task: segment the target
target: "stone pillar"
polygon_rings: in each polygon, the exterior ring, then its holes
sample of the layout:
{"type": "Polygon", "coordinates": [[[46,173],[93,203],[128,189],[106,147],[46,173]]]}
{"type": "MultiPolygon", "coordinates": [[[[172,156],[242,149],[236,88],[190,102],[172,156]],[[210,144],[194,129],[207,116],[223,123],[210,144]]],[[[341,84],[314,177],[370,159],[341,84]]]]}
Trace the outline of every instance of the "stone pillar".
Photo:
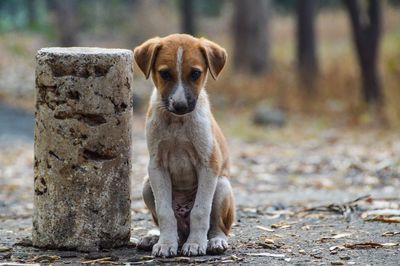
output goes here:
{"type": "Polygon", "coordinates": [[[33,246],[58,249],[73,249],[88,251],[121,246],[127,244],[130,238],[130,184],[131,162],[132,94],[132,52],[128,50],[91,48],[46,48],[38,51],[36,70],[36,103],[34,179],[34,210],[32,239],[33,246]]]}

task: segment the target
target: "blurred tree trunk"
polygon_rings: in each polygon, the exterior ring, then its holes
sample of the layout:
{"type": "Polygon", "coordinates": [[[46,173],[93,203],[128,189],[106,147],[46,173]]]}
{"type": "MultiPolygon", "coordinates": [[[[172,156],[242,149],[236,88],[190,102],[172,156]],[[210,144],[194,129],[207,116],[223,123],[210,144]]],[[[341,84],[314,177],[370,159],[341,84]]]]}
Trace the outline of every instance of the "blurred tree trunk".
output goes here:
{"type": "Polygon", "coordinates": [[[319,72],[316,51],[315,21],[316,6],[317,2],[314,0],[297,0],[297,51],[298,69],[302,86],[308,94],[315,94],[316,80],[319,72]]]}
{"type": "Polygon", "coordinates": [[[343,0],[346,6],[349,14],[352,28],[354,42],[361,71],[364,100],[370,105],[380,106],[383,102],[383,98],[380,77],[378,70],[378,56],[381,33],[381,27],[382,13],[381,6],[382,2],[379,0],[371,0],[367,1],[365,6],[359,0],[343,0]]]}
{"type": "Polygon", "coordinates": [[[194,35],[196,34],[195,19],[195,15],[193,3],[195,1],[191,0],[181,0],[180,3],[181,28],[181,32],[189,34],[194,35]]]}
{"type": "Polygon", "coordinates": [[[53,4],[54,4],[54,10],[56,14],[56,20],[57,28],[59,32],[60,36],[60,46],[75,46],[79,43],[77,41],[78,27],[77,4],[77,0],[55,0],[53,4]]]}
{"type": "Polygon", "coordinates": [[[234,44],[234,66],[237,71],[241,71],[248,74],[257,75],[262,74],[270,70],[269,45],[268,14],[269,4],[270,0],[234,0],[233,30],[234,44]]]}
{"type": "Polygon", "coordinates": [[[36,4],[37,4],[35,0],[28,0],[27,3],[28,22],[30,27],[36,27],[38,23],[37,24],[38,19],[36,9],[36,4]]]}

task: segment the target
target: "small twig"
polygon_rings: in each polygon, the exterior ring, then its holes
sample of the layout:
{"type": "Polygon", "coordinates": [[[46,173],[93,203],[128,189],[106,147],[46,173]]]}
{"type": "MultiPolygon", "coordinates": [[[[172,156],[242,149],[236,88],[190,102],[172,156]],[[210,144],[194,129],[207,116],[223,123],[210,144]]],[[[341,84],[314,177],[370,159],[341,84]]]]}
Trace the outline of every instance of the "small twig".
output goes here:
{"type": "Polygon", "coordinates": [[[346,202],[342,204],[332,204],[316,206],[317,207],[306,208],[297,212],[296,213],[296,214],[304,212],[311,212],[315,211],[324,212],[331,212],[338,213],[344,215],[354,211],[357,206],[352,206],[356,203],[362,200],[364,200],[370,198],[370,195],[365,195],[350,201],[346,202]]]}
{"type": "Polygon", "coordinates": [[[84,264],[100,263],[105,262],[114,263],[113,258],[111,257],[103,257],[105,258],[99,258],[99,259],[84,261],[80,263],[84,264]]]}

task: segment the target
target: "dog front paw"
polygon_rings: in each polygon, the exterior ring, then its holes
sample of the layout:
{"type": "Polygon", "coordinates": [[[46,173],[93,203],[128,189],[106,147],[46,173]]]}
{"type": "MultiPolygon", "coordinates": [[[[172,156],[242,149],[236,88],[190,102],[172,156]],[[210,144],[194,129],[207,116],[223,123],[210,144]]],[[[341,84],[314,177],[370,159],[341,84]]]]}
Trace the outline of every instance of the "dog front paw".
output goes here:
{"type": "Polygon", "coordinates": [[[207,241],[187,241],[182,247],[182,254],[185,256],[195,256],[204,255],[206,254],[207,246],[207,241]]]}
{"type": "Polygon", "coordinates": [[[158,243],[154,245],[152,249],[152,255],[158,257],[172,257],[177,255],[178,245],[177,243],[158,243]]]}
{"type": "Polygon", "coordinates": [[[225,237],[214,237],[209,240],[207,249],[207,253],[215,255],[224,253],[224,251],[228,248],[228,244],[225,237]]]}

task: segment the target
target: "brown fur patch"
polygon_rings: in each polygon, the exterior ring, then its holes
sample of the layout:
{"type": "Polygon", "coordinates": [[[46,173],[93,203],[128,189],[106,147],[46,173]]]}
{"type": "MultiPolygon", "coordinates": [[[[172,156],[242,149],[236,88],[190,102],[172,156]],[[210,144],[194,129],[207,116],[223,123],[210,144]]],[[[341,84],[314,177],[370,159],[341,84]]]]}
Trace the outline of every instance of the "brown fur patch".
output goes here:
{"type": "Polygon", "coordinates": [[[232,227],[233,223],[235,219],[235,207],[233,195],[228,196],[230,197],[226,197],[222,203],[221,210],[221,218],[219,226],[223,232],[227,235],[228,235],[232,227]]]}
{"type": "Polygon", "coordinates": [[[207,75],[207,63],[200,49],[200,40],[187,35],[177,34],[160,39],[160,43],[161,47],[157,53],[157,57],[152,68],[152,78],[162,97],[164,99],[169,96],[172,90],[178,81],[177,60],[177,53],[180,46],[183,50],[182,65],[182,74],[181,78],[183,83],[190,88],[196,99],[205,82],[207,75]],[[193,69],[193,66],[197,66],[202,73],[199,79],[193,82],[190,78],[190,75],[193,69]],[[165,71],[167,70],[172,77],[172,79],[167,81],[162,78],[159,72],[160,67],[165,71]]]}
{"type": "Polygon", "coordinates": [[[201,40],[202,44],[200,48],[203,54],[206,59],[207,65],[213,78],[216,80],[223,68],[226,62],[227,56],[225,49],[224,49],[218,45],[210,41],[203,38],[201,40]]]}
{"type": "Polygon", "coordinates": [[[146,77],[146,79],[149,77],[151,69],[154,64],[157,54],[158,51],[161,46],[158,36],[154,38],[150,39],[134,49],[134,57],[137,64],[146,77]]]}
{"type": "Polygon", "coordinates": [[[153,81],[155,85],[164,99],[170,94],[175,85],[178,81],[177,64],[177,52],[179,47],[183,48],[182,82],[187,86],[191,88],[193,95],[197,98],[207,79],[207,68],[215,80],[223,68],[225,64],[227,56],[225,49],[214,43],[203,38],[199,39],[186,34],[173,34],[163,38],[156,37],[149,40],[134,49],[134,54],[135,60],[139,67],[148,79],[151,71],[153,81]],[[171,80],[163,80],[159,72],[162,68],[163,71],[168,71],[172,78],[171,80]],[[201,77],[194,81],[191,78],[191,73],[195,68],[201,72],[201,77]]]}
{"type": "Polygon", "coordinates": [[[158,219],[155,213],[152,212],[152,218],[154,222],[157,227],[159,226],[158,219]]]}
{"type": "Polygon", "coordinates": [[[222,176],[229,177],[230,173],[229,172],[230,163],[229,165],[229,153],[225,138],[219,126],[215,120],[213,116],[211,116],[212,122],[212,126],[214,138],[214,144],[212,153],[210,159],[210,165],[214,172],[215,176],[222,176]]]}

